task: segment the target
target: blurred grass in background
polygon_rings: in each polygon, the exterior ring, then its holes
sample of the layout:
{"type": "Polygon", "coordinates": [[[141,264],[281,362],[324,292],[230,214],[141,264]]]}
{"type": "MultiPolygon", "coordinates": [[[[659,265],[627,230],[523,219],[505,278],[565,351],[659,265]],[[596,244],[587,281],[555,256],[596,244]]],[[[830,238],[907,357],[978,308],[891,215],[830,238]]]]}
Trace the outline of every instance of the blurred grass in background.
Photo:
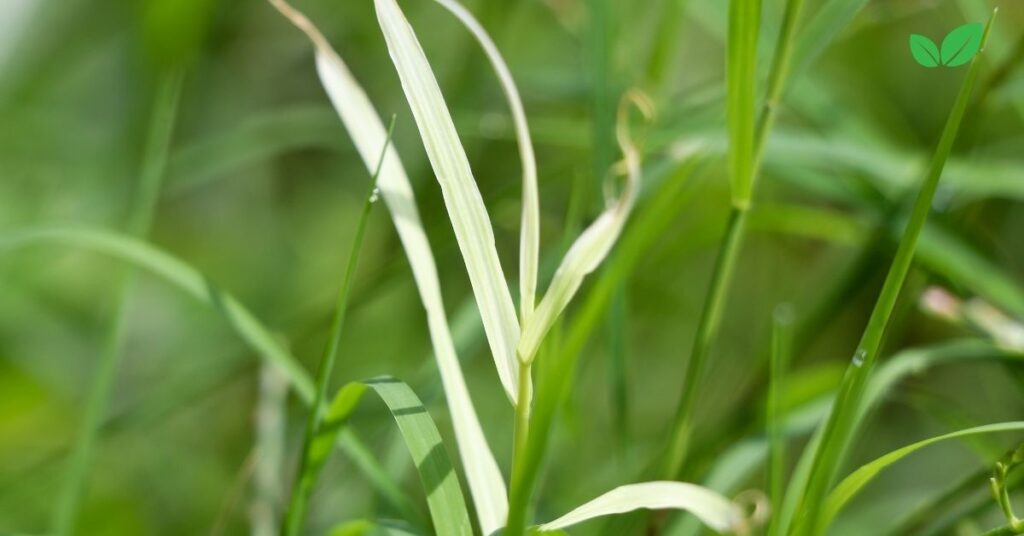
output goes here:
{"type": "MultiPolygon", "coordinates": [[[[131,211],[151,112],[161,77],[174,68],[185,72],[165,180],[150,239],[241,299],[312,369],[326,341],[331,309],[365,194],[366,173],[314,74],[308,43],[263,1],[173,0],[5,0],[0,5],[0,232],[40,223],[84,224],[123,229],[131,211]]],[[[600,208],[600,185],[614,158],[610,127],[618,94],[635,85],[654,96],[660,115],[646,133],[647,193],[666,181],[681,181],[682,208],[621,288],[608,329],[594,332],[556,432],[548,472],[540,487],[538,518],[549,519],[634,475],[663,443],[730,200],[724,162],[724,49],[727,3],[710,0],[536,0],[466,3],[498,42],[524,97],[540,162],[543,249],[557,252],[600,208]]],[[[783,412],[803,406],[836,388],[875,299],[905,217],[902,209],[933,151],[964,70],[919,68],[906,49],[909,32],[939,38],[964,22],[985,20],[995,1],[869,1],[795,77],[770,139],[744,248],[698,411],[695,479],[701,480],[717,458],[742,439],[762,434],[771,310],[789,301],[805,322],[782,403],[783,412]]],[[[127,304],[124,355],[91,470],[79,534],[227,534],[247,532],[255,410],[260,390],[260,363],[217,314],[157,279],[141,274],[127,304]]],[[[125,266],[108,258],[64,244],[0,250],[0,532],[46,533],[125,266]]],[[[989,334],[921,312],[917,297],[931,284],[989,302],[1021,322],[1024,310],[1024,3],[1003,1],[974,106],[949,164],[882,359],[899,350],[989,334]]],[[[414,185],[439,268],[470,390],[498,461],[510,460],[512,417],[485,346],[453,234],[374,17],[372,2],[299,2],[333,41],[384,116],[398,115],[395,140],[414,185]]],[[[470,35],[433,2],[403,2],[446,94],[493,221],[504,267],[512,273],[518,244],[520,180],[514,136],[499,86],[470,35]]],[[[453,448],[419,301],[393,227],[382,210],[370,220],[336,372],[336,383],[386,373],[407,380],[430,407],[449,446],[453,448]]],[[[863,430],[852,451],[851,467],[922,437],[975,425],[1018,419],[1022,412],[1021,369],[969,362],[936,368],[904,381],[863,430]]],[[[834,534],[865,534],[863,526],[887,528],[1015,445],[1001,436],[927,450],[884,475],[838,519],[834,534]]],[[[313,499],[308,529],[318,535],[343,519],[393,514],[343,455],[333,457],[313,499]]],[[[415,476],[380,406],[356,418],[378,455],[415,490],[415,476]]],[[[769,59],[784,2],[766,0],[760,54],[769,59]]],[[[291,400],[285,478],[290,480],[304,415],[291,400]]],[[[994,503],[976,519],[982,528],[1000,524],[994,503]]],[[[758,473],[740,487],[763,487],[758,473]]],[[[542,267],[542,287],[555,266],[542,267]]]]}

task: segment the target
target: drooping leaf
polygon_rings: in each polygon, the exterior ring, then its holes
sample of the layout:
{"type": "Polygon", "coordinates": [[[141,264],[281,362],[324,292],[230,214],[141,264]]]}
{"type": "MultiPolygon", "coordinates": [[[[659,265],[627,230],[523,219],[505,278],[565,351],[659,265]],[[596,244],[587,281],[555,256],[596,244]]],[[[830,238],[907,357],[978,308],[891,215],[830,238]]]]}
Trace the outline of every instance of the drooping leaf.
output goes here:
{"type": "MultiPolygon", "coordinates": [[[[412,187],[396,150],[388,147],[378,182],[381,195],[389,210],[410,264],[420,297],[426,311],[428,327],[449,410],[461,459],[481,527],[489,533],[503,526],[507,515],[507,493],[504,480],[483,433],[462,374],[445,311],[435,261],[420,218],[412,187]]],[[[341,58],[308,19],[281,0],[271,0],[272,4],[308,35],[315,46],[317,71],[327,93],[368,169],[372,169],[386,137],[385,127],[365,92],[359,85],[341,58]]],[[[485,328],[490,322],[485,318],[485,328]]]]}
{"type": "Polygon", "coordinates": [[[429,159],[441,188],[445,203],[471,282],[500,379],[510,399],[516,402],[517,382],[519,365],[515,353],[520,331],[515,309],[497,253],[491,223],[464,150],[436,79],[414,32],[395,0],[375,0],[376,11],[389,51],[417,125],[429,159]]]}
{"type": "Polygon", "coordinates": [[[941,63],[948,67],[956,67],[968,63],[980,50],[985,27],[982,23],[968,23],[953,30],[945,37],[941,46],[941,63]]]}
{"type": "Polygon", "coordinates": [[[944,441],[976,435],[1024,430],[1024,421],[1016,421],[975,427],[923,440],[898,449],[860,467],[840,482],[827,497],[824,505],[823,526],[827,526],[830,521],[837,515],[844,505],[877,476],[880,472],[909,455],[925,447],[944,441]]]}
{"type": "Polygon", "coordinates": [[[598,517],[624,513],[640,509],[673,509],[689,511],[710,528],[718,532],[737,531],[742,530],[746,522],[741,508],[737,505],[715,492],[697,485],[681,482],[657,481],[620,486],[584,504],[556,520],[541,525],[537,528],[542,532],[562,529],[598,517]]]}
{"type": "Polygon", "coordinates": [[[924,67],[933,68],[938,67],[941,62],[941,55],[938,47],[932,40],[925,36],[918,34],[911,34],[909,38],[909,44],[911,53],[916,62],[924,67]]]}

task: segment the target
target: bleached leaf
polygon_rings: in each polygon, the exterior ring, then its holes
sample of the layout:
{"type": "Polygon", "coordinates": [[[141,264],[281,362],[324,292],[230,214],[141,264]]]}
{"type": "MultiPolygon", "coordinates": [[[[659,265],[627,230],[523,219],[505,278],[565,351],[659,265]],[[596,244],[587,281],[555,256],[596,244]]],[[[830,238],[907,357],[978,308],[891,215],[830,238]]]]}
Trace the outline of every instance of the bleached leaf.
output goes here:
{"type": "Polygon", "coordinates": [[[509,105],[516,135],[523,175],[520,257],[520,320],[524,325],[531,316],[535,306],[539,252],[539,198],[535,155],[522,101],[509,69],[496,46],[486,31],[470,12],[456,0],[434,0],[453,14],[473,35],[480,44],[497,75],[509,105]]]}
{"type": "MultiPolygon", "coordinates": [[[[481,526],[489,533],[503,526],[507,517],[507,493],[504,480],[484,436],[459,365],[443,305],[435,261],[420,218],[410,182],[394,147],[388,146],[378,181],[378,187],[395,225],[409,261],[421,300],[426,310],[429,331],[452,421],[459,452],[481,526]]],[[[281,0],[269,0],[281,12],[308,35],[316,47],[316,67],[324,87],[368,169],[373,168],[387,137],[385,126],[365,93],[342,60],[308,19],[281,0]]]]}
{"type": "Polygon", "coordinates": [[[640,509],[674,509],[688,511],[710,528],[718,532],[731,532],[742,531],[745,525],[743,513],[740,507],[712,490],[694,484],[679,482],[656,481],[652,482],[625,485],[614,489],[588,502],[559,518],[538,527],[541,531],[550,531],[562,529],[598,517],[624,513],[640,509]]]}
{"type": "Polygon", "coordinates": [[[495,247],[493,231],[485,206],[470,168],[468,160],[437,82],[416,36],[395,0],[375,0],[377,15],[390,54],[416,122],[430,162],[440,185],[446,206],[468,273],[500,379],[510,399],[516,401],[518,362],[515,356],[520,330],[513,303],[495,247]]]}
{"type": "Polygon", "coordinates": [[[620,104],[617,134],[618,141],[623,154],[623,164],[626,170],[626,184],[621,194],[581,235],[571,247],[556,272],[536,311],[525,325],[518,349],[518,354],[525,364],[532,362],[544,336],[575,294],[586,276],[595,270],[608,254],[621,233],[635,200],[640,180],[640,158],[638,150],[630,138],[628,126],[628,108],[635,104],[648,118],[652,113],[650,103],[639,93],[629,92],[620,104]]]}

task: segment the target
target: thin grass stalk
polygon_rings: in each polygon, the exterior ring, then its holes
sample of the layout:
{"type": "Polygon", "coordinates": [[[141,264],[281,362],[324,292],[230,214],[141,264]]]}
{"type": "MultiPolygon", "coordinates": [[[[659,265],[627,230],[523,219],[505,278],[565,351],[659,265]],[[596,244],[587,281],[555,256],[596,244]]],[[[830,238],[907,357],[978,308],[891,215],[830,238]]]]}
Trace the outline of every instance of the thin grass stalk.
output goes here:
{"type": "MultiPolygon", "coordinates": [[[[826,528],[821,526],[822,504],[855,431],[855,422],[868,378],[877,359],[885,332],[912,263],[917,242],[925,223],[946,162],[951,152],[980,70],[980,52],[972,62],[947,121],[927,174],[920,188],[902,239],[899,244],[895,257],[865,331],[844,377],[824,430],[823,440],[816,450],[809,479],[804,489],[798,510],[799,516],[791,533],[799,535],[818,534],[826,528]]],[[[983,51],[995,16],[995,11],[985,30],[981,46],[983,51]]]]}
{"type": "MultiPolygon", "coordinates": [[[[54,513],[53,532],[59,536],[70,536],[75,533],[76,523],[89,474],[89,468],[107,409],[122,356],[121,347],[127,316],[128,299],[134,280],[133,271],[127,270],[123,276],[115,292],[114,309],[104,337],[103,349],[96,366],[85,409],[85,413],[54,513]]],[[[173,134],[183,75],[181,71],[175,69],[162,75],[159,81],[142,158],[140,177],[136,197],[127,221],[127,232],[137,236],[145,236],[150,228],[165,174],[170,144],[173,134]]]]}
{"type": "MultiPolygon", "coordinates": [[[[769,444],[767,489],[769,494],[770,503],[773,509],[779,508],[783,501],[785,478],[786,451],[784,424],[781,405],[782,394],[785,390],[785,380],[786,370],[792,354],[792,328],[794,317],[792,306],[788,304],[782,304],[775,308],[773,316],[772,345],[769,372],[769,388],[766,419],[769,444]]],[[[772,514],[767,531],[767,536],[776,536],[779,531],[779,516],[772,514]]]]}
{"type": "Polygon", "coordinates": [[[336,361],[346,314],[349,295],[354,274],[357,268],[362,245],[371,210],[377,198],[377,182],[392,135],[395,122],[394,115],[389,125],[384,143],[367,191],[359,218],[355,235],[335,307],[329,339],[322,356],[315,380],[316,388],[313,403],[309,411],[297,475],[298,479],[292,492],[282,531],[286,536],[295,536],[301,532],[310,496],[317,477],[317,471],[312,471],[310,450],[323,427],[330,380],[336,361]]]}
{"type": "MultiPolygon", "coordinates": [[[[680,475],[688,453],[694,408],[699,387],[712,343],[716,340],[720,329],[722,312],[733,277],[738,256],[746,230],[746,216],[749,201],[745,204],[741,200],[732,204],[722,244],[714,265],[708,292],[702,310],[690,356],[683,374],[683,393],[676,411],[666,456],[664,478],[675,479],[680,475]]],[[[778,108],[785,91],[791,67],[795,38],[801,19],[804,0],[788,0],[782,26],[778,39],[767,90],[767,100],[757,123],[751,154],[740,158],[750,160],[750,189],[752,193],[760,172],[762,154],[778,108]]],[[[733,164],[733,173],[745,173],[743,164],[733,164]]],[[[751,43],[748,36],[747,46],[756,46],[756,34],[751,43]]],[[[735,149],[731,149],[730,158],[737,157],[735,149]]],[[[744,28],[749,32],[757,29],[744,28]]]]}

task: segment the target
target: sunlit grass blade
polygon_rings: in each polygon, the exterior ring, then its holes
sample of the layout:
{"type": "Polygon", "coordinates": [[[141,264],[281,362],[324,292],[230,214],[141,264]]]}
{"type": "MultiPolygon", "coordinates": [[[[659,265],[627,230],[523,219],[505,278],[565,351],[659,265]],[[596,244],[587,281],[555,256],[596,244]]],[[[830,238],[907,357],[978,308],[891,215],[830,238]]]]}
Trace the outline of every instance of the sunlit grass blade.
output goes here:
{"type": "MultiPolygon", "coordinates": [[[[312,404],[315,390],[313,380],[295,357],[283,346],[275,335],[266,327],[239,301],[188,264],[166,252],[130,236],[112,231],[81,225],[54,225],[27,227],[0,233],[0,252],[22,247],[45,244],[61,244],[89,250],[116,258],[159,277],[224,317],[231,329],[262,359],[275,368],[288,382],[305,405],[312,404]]],[[[356,462],[356,466],[372,481],[381,494],[400,510],[408,512],[407,503],[399,486],[393,482],[355,435],[342,433],[340,446],[356,462]]]]}
{"type": "MultiPolygon", "coordinates": [[[[817,534],[821,529],[821,504],[856,429],[855,422],[867,382],[878,356],[884,334],[901,289],[911,266],[918,239],[924,226],[947,159],[952,151],[954,143],[980,69],[980,61],[976,56],[965,78],[956,101],[951,111],[926,177],[921,186],[911,214],[888,275],[865,331],[842,383],[833,409],[825,426],[821,444],[816,450],[810,476],[800,502],[799,517],[794,530],[796,534],[817,534]]],[[[986,26],[986,38],[994,19],[995,13],[986,26]]],[[[982,49],[986,40],[983,36],[982,49]]]]}
{"type": "Polygon", "coordinates": [[[498,77],[510,108],[519,151],[521,165],[523,169],[521,232],[520,249],[520,317],[523,324],[528,321],[534,310],[537,287],[537,277],[539,257],[539,198],[537,182],[537,168],[532,141],[522,101],[509,69],[493,41],[482,26],[467,9],[455,0],[434,0],[454,15],[473,35],[482,47],[498,77]]]}
{"type": "MultiPolygon", "coordinates": [[[[126,323],[128,300],[133,282],[133,275],[129,272],[124,275],[115,294],[114,311],[108,326],[85,406],[85,413],[74,449],[69,459],[68,472],[54,512],[53,530],[60,536],[69,536],[75,533],[76,522],[89,473],[89,467],[101,424],[111,396],[122,355],[122,341],[126,323]]],[[[148,234],[164,180],[169,150],[175,124],[183,74],[178,70],[162,75],[156,96],[143,155],[139,182],[127,225],[128,233],[139,236],[148,234]]]]}
{"type": "Polygon", "coordinates": [[[511,400],[516,402],[519,365],[514,352],[521,333],[513,302],[498,257],[490,220],[443,96],[425,55],[412,29],[395,0],[375,0],[377,15],[393,62],[420,132],[427,154],[442,190],[445,202],[467,269],[502,384],[511,400]]]}
{"type": "Polygon", "coordinates": [[[729,139],[728,158],[732,192],[732,202],[736,207],[745,208],[749,205],[753,189],[755,145],[755,105],[757,74],[757,50],[761,13],[761,0],[731,0],[729,7],[729,40],[727,46],[728,57],[726,70],[727,112],[729,139]]]}
{"type": "MultiPolygon", "coordinates": [[[[504,480],[485,438],[467,389],[457,357],[444,307],[435,261],[420,218],[412,187],[397,152],[392,146],[386,151],[378,182],[381,195],[389,210],[410,264],[420,297],[426,311],[429,332],[449,409],[460,455],[480,524],[486,533],[490,533],[504,525],[507,514],[507,494],[504,480]]],[[[308,35],[315,47],[317,69],[325,90],[352,139],[367,168],[372,169],[386,138],[384,125],[365,92],[356,81],[340,57],[308,19],[281,0],[272,0],[272,4],[308,35]]],[[[485,328],[494,321],[484,318],[485,328]]]]}
{"type": "Polygon", "coordinates": [[[674,509],[688,511],[698,518],[706,525],[717,532],[727,532],[746,533],[747,521],[741,508],[726,498],[708,489],[690,483],[665,481],[625,485],[614,489],[584,504],[556,520],[538,526],[541,531],[559,530],[598,517],[624,513],[640,509],[674,509]]]}
{"type": "Polygon", "coordinates": [[[595,270],[605,258],[618,239],[633,206],[640,184],[640,155],[628,131],[628,110],[634,105],[648,118],[653,117],[653,108],[649,101],[638,92],[630,92],[624,98],[619,111],[619,125],[617,135],[626,170],[626,183],[618,199],[609,203],[609,207],[589,226],[573,244],[560,264],[533,317],[525,325],[517,351],[524,364],[531,363],[545,335],[576,293],[586,276],[595,270]]]}
{"type": "Polygon", "coordinates": [[[921,449],[940,442],[977,435],[1024,430],[1024,421],[1017,421],[981,426],[958,431],[923,440],[906,446],[889,453],[861,466],[840,482],[828,496],[823,505],[823,512],[820,527],[826,528],[847,502],[856,495],[880,473],[893,464],[921,449]]]}
{"type": "Polygon", "coordinates": [[[314,401],[309,411],[296,482],[293,488],[284,524],[284,533],[289,536],[295,536],[301,532],[306,510],[307,503],[317,477],[316,470],[310,463],[310,450],[314,438],[318,435],[324,419],[324,404],[337,355],[347,310],[348,299],[371,209],[375,201],[377,184],[386,151],[389,147],[394,126],[393,117],[372,177],[369,188],[364,200],[347,265],[339,291],[328,341],[319,365],[315,379],[316,389],[314,401]]]}
{"type": "Polygon", "coordinates": [[[374,391],[388,407],[398,426],[406,446],[411,456],[424,489],[435,531],[438,536],[472,536],[472,531],[459,482],[438,431],[426,408],[408,385],[391,377],[380,377],[347,384],[338,392],[323,416],[323,424],[306,451],[312,478],[308,485],[313,484],[337,442],[337,433],[348,426],[348,422],[367,389],[374,391]]]}

